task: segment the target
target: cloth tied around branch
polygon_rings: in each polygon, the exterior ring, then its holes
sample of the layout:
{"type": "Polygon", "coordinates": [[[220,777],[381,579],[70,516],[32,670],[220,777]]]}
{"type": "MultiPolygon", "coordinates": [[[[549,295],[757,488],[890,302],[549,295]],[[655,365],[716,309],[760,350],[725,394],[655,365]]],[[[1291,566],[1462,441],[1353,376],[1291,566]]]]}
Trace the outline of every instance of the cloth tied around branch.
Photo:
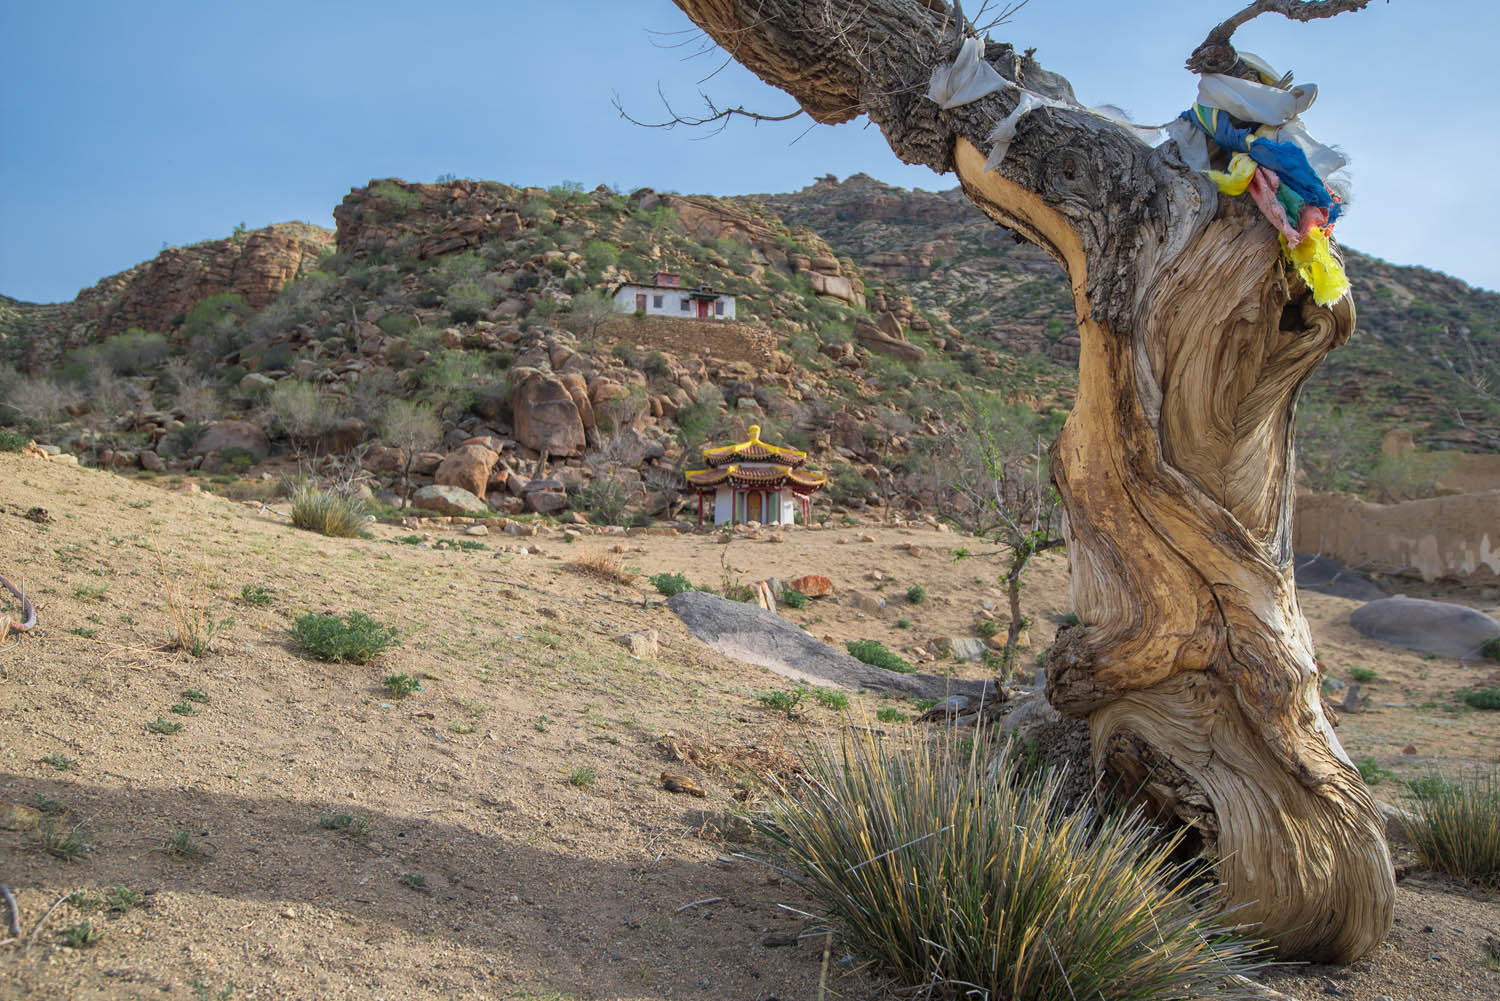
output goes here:
{"type": "Polygon", "coordinates": [[[1249,194],[1259,210],[1277,231],[1285,257],[1312,290],[1315,303],[1326,306],[1347,295],[1350,285],[1330,242],[1332,228],[1344,209],[1344,196],[1334,190],[1336,175],[1348,162],[1341,152],[1313,140],[1298,117],[1317,99],[1315,84],[1289,88],[1290,74],[1278,79],[1263,59],[1249,57],[1261,77],[1261,82],[1216,74],[1203,75],[1195,104],[1178,118],[1189,130],[1169,129],[1190,165],[1206,172],[1226,196],[1249,194]],[[1227,171],[1209,170],[1206,140],[1232,154],[1227,171]]]}

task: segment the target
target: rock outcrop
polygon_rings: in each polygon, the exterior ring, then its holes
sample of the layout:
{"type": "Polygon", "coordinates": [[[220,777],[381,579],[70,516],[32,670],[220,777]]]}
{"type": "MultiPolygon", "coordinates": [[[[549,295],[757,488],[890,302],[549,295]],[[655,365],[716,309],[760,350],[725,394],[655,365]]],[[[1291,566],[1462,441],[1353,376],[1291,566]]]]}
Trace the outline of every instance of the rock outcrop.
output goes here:
{"type": "Polygon", "coordinates": [[[569,457],[581,454],[587,443],[584,425],[579,409],[566,385],[557,378],[538,371],[525,376],[515,388],[512,399],[516,439],[525,447],[557,457],[569,457]]]}

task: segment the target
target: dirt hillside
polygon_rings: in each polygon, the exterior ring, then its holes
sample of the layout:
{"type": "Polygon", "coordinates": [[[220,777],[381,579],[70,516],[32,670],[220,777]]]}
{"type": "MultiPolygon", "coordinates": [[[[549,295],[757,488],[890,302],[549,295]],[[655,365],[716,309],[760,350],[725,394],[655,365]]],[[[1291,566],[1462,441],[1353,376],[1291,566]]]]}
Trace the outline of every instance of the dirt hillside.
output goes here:
{"type": "MultiPolygon", "coordinates": [[[[786,770],[804,739],[842,726],[844,715],[807,699],[795,718],[764,709],[757,694],[794,685],[768,671],[727,660],[691,639],[643,578],[628,586],[592,578],[569,567],[582,554],[602,554],[644,574],[679,571],[701,586],[821,572],[833,578],[841,604],[824,598],[782,614],[828,640],[878,639],[915,660],[932,639],[973,636],[988,602],[1003,609],[992,545],[926,527],[861,524],[717,542],[714,535],[632,534],[465,535],[462,526],[372,526],[372,539],[336,540],[292,528],[277,507],[170,491],[165,483],[0,454],[0,572],[36,597],[37,630],[0,645],[0,802],[43,809],[42,828],[80,829],[92,849],[69,861],[45,852],[24,811],[0,812],[0,882],[15,891],[24,935],[0,950],[0,998],[182,998],[801,999],[818,997],[825,936],[801,912],[813,907],[789,879],[750,859],[717,820],[743,786],[739,769],[786,770]],[[301,652],[289,629],[300,614],[359,611],[398,629],[401,643],[366,666],[322,663],[301,652]],[[170,649],[171,601],[220,625],[202,657],[170,649]],[[660,632],[659,653],[636,658],[613,637],[642,628],[660,632]],[[703,787],[704,799],[662,789],[664,768],[703,787]],[[103,935],[90,947],[68,947],[63,933],[87,921],[103,935]],[[420,681],[420,691],[394,699],[381,680],[402,673],[420,681]]],[[[1342,718],[1339,731],[1351,755],[1387,771],[1376,794],[1399,800],[1401,779],[1466,765],[1497,765],[1500,715],[1461,709],[1454,692],[1482,680],[1485,670],[1369,645],[1346,624],[1351,601],[1303,594],[1326,671],[1342,679],[1353,666],[1376,670],[1371,710],[1342,718]]],[[[1500,995],[1500,975],[1481,958],[1486,935],[1500,936],[1498,901],[1414,869],[1403,878],[1396,935],[1352,971],[1302,970],[1277,985],[1306,999],[1332,985],[1348,997],[1442,999],[1500,995]]],[[[1035,569],[1023,602],[1039,649],[1069,605],[1065,562],[1051,559],[1035,569]]],[[[888,998],[891,989],[833,941],[827,978],[830,998],[888,998]]],[[[882,704],[910,714],[911,704],[852,694],[849,712],[866,722],[882,704]]],[[[923,668],[981,678],[987,669],[938,658],[923,668]]],[[[15,602],[0,602],[0,616],[19,617],[15,602]]]]}

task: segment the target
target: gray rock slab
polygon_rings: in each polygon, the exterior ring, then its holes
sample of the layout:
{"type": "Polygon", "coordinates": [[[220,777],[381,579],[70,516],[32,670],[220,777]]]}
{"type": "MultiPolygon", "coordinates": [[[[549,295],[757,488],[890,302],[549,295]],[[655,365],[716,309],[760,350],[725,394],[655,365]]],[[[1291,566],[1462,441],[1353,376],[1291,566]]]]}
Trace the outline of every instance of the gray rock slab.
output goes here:
{"type": "Polygon", "coordinates": [[[1383,642],[1445,657],[1475,658],[1486,641],[1500,636],[1500,622],[1476,610],[1457,604],[1398,596],[1364,604],[1351,613],[1349,623],[1364,636],[1383,642]]]}
{"type": "Polygon", "coordinates": [[[729,657],[769,669],[788,678],[813,684],[896,693],[916,698],[943,698],[954,694],[993,695],[993,683],[961,680],[924,674],[901,674],[868,665],[819,641],[794,624],[765,609],[702,592],[688,591],[671,597],[666,604],[683,621],[691,635],[729,657]]]}
{"type": "Polygon", "coordinates": [[[1294,554],[1295,581],[1298,587],[1352,600],[1366,602],[1383,600],[1388,594],[1366,576],[1326,557],[1303,554],[1294,554]]]}

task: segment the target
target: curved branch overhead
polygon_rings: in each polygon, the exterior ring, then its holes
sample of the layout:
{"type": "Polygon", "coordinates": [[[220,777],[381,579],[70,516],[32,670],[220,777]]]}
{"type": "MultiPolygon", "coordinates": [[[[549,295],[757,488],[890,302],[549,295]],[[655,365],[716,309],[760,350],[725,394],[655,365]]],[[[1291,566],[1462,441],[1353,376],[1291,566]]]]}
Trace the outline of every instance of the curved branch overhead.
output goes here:
{"type": "MultiPolygon", "coordinates": [[[[1218,872],[1237,920],[1257,923],[1283,957],[1349,962],[1377,945],[1391,926],[1395,882],[1374,802],[1322,713],[1311,639],[1297,603],[1290,552],[1294,407],[1303,382],[1328,351],[1348,340],[1356,318],[1349,298],[1319,308],[1294,268],[1286,267],[1271,225],[1184,163],[1172,143],[1152,149],[1116,123],[1075,104],[1069,84],[1008,44],[986,43],[982,57],[1012,86],[947,111],[925,97],[933,69],[955,59],[963,21],[939,0],[675,0],[691,19],[737,60],[790,95],[817,121],[834,123],[867,114],[902,160],[956,173],[967,196],[991,218],[1049,251],[1069,274],[1081,343],[1077,404],[1052,449],[1054,480],[1066,504],[1075,609],[1083,624],[1066,630],[1048,657],[1048,697],[1060,710],[1090,720],[1096,767],[1124,781],[1156,815],[1189,825],[1218,872]],[[1043,105],[1022,116],[998,168],[986,169],[990,131],[1016,108],[1025,89],[1043,105]]],[[[1229,51],[1233,30],[1256,13],[1277,12],[1301,20],[1364,7],[1364,0],[1262,0],[1215,28],[1208,41],[1229,51]]]]}

